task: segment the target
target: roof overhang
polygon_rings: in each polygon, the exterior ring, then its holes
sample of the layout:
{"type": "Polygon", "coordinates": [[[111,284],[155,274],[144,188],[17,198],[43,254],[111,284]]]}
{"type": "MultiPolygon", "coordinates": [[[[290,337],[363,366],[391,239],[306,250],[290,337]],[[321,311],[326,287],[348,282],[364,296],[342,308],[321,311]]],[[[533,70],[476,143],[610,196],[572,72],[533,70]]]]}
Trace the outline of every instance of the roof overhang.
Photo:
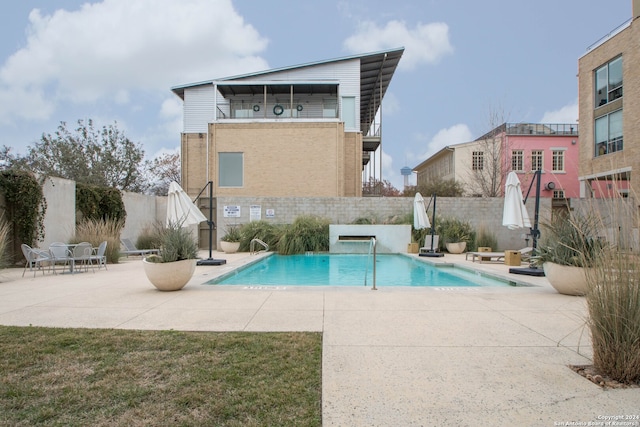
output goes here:
{"type": "MultiPolygon", "coordinates": [[[[223,96],[234,94],[250,94],[263,93],[264,85],[268,83],[268,90],[277,91],[272,93],[289,93],[291,84],[296,85],[296,90],[303,91],[304,82],[270,82],[266,75],[282,71],[292,70],[356,59],[360,61],[360,118],[361,128],[365,134],[373,122],[403,53],[405,48],[398,48],[388,50],[316,62],[224,78],[177,86],[170,89],[183,100],[185,89],[215,84],[223,96]]],[[[309,86],[309,90],[319,90],[335,91],[330,83],[326,83],[326,87],[320,87],[314,82],[313,87],[309,86]]]]}

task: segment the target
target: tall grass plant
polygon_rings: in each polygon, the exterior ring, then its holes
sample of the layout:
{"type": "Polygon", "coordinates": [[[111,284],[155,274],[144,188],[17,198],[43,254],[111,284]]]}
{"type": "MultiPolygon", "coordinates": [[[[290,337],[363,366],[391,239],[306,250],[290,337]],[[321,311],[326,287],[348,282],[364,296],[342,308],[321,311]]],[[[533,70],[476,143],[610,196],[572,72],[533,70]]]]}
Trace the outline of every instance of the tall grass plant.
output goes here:
{"type": "Polygon", "coordinates": [[[96,248],[102,241],[107,241],[107,246],[105,254],[108,263],[118,263],[120,252],[120,237],[124,224],[122,220],[102,219],[84,219],[76,225],[76,232],[72,239],[72,243],[85,242],[89,242],[96,248]]]}
{"type": "Polygon", "coordinates": [[[285,227],[284,231],[278,243],[278,252],[283,255],[298,254],[304,253],[308,251],[319,252],[328,251],[329,247],[329,220],[327,219],[314,216],[303,215],[296,218],[292,224],[285,227]]]}

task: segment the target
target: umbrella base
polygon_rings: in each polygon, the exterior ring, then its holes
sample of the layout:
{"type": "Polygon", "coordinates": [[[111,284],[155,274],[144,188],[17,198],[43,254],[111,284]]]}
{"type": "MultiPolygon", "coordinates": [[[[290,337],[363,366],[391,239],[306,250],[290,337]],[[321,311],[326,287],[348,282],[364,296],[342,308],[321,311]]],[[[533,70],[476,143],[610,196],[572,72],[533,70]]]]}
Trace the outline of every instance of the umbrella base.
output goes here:
{"type": "Polygon", "coordinates": [[[222,259],[218,259],[208,258],[209,259],[198,260],[197,263],[198,266],[216,266],[226,264],[226,260],[222,259]]]}
{"type": "Polygon", "coordinates": [[[423,252],[419,253],[419,256],[424,257],[443,257],[444,255],[444,253],[436,252],[423,252]]]}
{"type": "Polygon", "coordinates": [[[528,268],[511,268],[509,269],[509,273],[516,274],[534,276],[540,277],[544,277],[545,276],[544,271],[542,268],[530,267],[528,268]]]}

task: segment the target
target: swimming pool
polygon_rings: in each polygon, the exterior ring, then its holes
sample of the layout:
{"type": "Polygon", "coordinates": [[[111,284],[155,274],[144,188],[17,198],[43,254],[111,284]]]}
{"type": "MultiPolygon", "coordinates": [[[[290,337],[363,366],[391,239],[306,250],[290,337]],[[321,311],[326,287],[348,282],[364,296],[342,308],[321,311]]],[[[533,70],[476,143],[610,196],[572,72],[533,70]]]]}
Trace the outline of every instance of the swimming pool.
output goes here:
{"type": "MultiPolygon", "coordinates": [[[[233,285],[288,286],[365,286],[365,277],[367,286],[373,286],[372,258],[369,254],[338,254],[282,255],[275,254],[256,263],[229,273],[206,283],[207,284],[233,285]]],[[[468,287],[491,286],[511,286],[510,282],[495,279],[469,270],[447,266],[437,267],[404,255],[383,254],[376,257],[376,287],[410,286],[415,287],[468,287]]]]}

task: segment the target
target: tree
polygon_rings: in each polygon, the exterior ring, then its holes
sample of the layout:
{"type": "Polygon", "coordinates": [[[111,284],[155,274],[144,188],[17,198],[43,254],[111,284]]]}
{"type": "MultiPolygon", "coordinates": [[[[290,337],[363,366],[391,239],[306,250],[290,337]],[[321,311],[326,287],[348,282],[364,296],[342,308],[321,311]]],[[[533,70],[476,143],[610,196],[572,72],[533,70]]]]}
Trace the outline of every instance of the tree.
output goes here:
{"type": "Polygon", "coordinates": [[[428,197],[435,193],[441,197],[460,197],[464,195],[464,190],[461,184],[453,179],[445,180],[437,178],[428,182],[428,183],[417,186],[413,186],[407,187],[403,193],[403,196],[408,197],[415,197],[416,192],[420,192],[423,196],[428,197]]]}
{"type": "Polygon", "coordinates": [[[489,112],[489,123],[491,130],[486,134],[477,139],[478,145],[473,150],[472,159],[472,163],[469,168],[469,192],[473,195],[478,195],[482,197],[501,197],[506,175],[508,171],[506,151],[504,137],[506,129],[506,122],[502,109],[492,109],[489,112]]]}
{"type": "Polygon", "coordinates": [[[400,191],[393,186],[388,180],[383,180],[381,181],[371,177],[367,183],[363,187],[363,195],[374,195],[386,197],[399,197],[402,195],[400,191]]]}
{"type": "Polygon", "coordinates": [[[31,147],[24,159],[17,159],[18,163],[22,162],[33,171],[45,175],[50,175],[73,180],[80,183],[115,188],[121,190],[141,192],[146,187],[141,168],[141,164],[144,154],[142,147],[128,139],[117,127],[117,123],[106,126],[99,130],[94,128],[93,121],[89,119],[88,121],[78,120],[78,127],[73,130],[68,130],[66,122],[61,122],[55,134],[43,134],[41,140],[31,147]]]}
{"type": "Polygon", "coordinates": [[[168,192],[169,184],[173,181],[181,184],[181,170],[180,157],[179,153],[164,153],[164,154],[149,161],[145,161],[145,169],[147,173],[148,180],[150,181],[148,191],[151,195],[166,196],[168,192]]]}

